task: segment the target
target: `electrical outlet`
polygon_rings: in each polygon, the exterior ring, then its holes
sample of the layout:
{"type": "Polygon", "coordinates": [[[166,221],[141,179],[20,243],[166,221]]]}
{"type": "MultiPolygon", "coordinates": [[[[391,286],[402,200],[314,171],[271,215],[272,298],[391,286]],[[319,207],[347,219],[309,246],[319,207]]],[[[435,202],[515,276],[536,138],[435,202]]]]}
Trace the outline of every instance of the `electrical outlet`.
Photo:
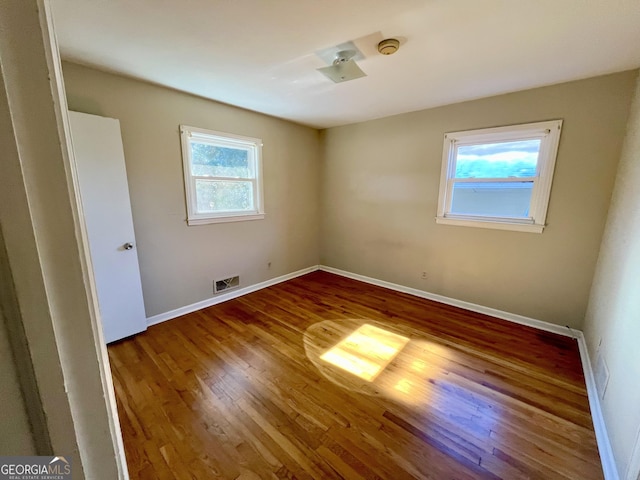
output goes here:
{"type": "Polygon", "coordinates": [[[421,274],[421,278],[423,279],[427,279],[428,276],[426,271],[423,271],[421,274]]]}

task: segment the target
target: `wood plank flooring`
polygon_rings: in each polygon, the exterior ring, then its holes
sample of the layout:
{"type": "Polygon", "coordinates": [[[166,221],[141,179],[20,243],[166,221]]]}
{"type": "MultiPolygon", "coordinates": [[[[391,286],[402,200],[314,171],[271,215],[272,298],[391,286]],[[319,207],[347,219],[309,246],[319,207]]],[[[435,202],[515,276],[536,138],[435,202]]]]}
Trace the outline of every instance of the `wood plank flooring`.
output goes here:
{"type": "Polygon", "coordinates": [[[324,272],[317,272],[151,327],[147,332],[109,346],[109,351],[131,479],[414,479],[603,479],[577,346],[575,340],[358,282],[324,272]]]}

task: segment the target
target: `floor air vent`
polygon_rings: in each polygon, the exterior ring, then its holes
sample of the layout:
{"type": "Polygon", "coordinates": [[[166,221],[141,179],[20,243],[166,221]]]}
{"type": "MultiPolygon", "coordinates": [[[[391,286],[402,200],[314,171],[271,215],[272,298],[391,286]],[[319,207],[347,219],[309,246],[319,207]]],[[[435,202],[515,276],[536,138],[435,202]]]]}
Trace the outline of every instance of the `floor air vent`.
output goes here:
{"type": "Polygon", "coordinates": [[[228,278],[219,280],[215,280],[213,285],[214,287],[214,293],[219,293],[223,291],[239,287],[239,276],[234,276],[228,278]]]}

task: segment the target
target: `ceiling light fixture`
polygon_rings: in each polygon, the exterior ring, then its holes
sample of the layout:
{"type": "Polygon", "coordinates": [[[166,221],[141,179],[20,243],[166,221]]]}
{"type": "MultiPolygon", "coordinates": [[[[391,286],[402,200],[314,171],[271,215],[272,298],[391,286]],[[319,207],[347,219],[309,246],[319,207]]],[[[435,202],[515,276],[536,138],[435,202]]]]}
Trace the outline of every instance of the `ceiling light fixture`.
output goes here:
{"type": "Polygon", "coordinates": [[[384,55],[390,55],[394,53],[399,49],[400,43],[397,39],[393,38],[389,38],[379,42],[377,48],[378,52],[384,55]]]}
{"type": "Polygon", "coordinates": [[[355,50],[342,50],[337,52],[331,66],[316,69],[331,80],[336,83],[352,80],[366,76],[366,74],[359,68],[354,59],[359,52],[355,50]]]}

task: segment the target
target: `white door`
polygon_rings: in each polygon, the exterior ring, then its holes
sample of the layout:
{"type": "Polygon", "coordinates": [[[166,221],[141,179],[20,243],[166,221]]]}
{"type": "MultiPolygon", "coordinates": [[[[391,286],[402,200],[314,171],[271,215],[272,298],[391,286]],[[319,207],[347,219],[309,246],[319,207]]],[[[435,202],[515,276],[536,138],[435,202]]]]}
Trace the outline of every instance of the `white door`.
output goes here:
{"type": "Polygon", "coordinates": [[[138,333],[146,329],[146,320],[131,210],[119,120],[70,111],[69,116],[79,183],[79,188],[86,224],[104,335],[107,343],[138,333]]]}

